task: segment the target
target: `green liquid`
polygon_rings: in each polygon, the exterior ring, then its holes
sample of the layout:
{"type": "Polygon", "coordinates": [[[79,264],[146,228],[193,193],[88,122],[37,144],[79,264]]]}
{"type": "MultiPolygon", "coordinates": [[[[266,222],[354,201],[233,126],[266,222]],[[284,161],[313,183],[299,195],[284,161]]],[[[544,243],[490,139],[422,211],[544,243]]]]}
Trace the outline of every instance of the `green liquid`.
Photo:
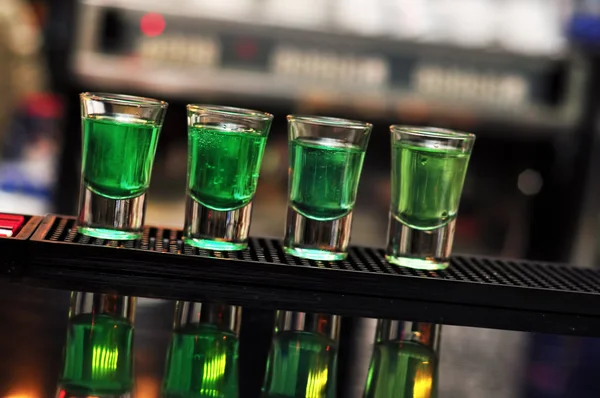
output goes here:
{"type": "Polygon", "coordinates": [[[212,209],[220,211],[228,211],[240,208],[251,202],[256,190],[262,159],[267,137],[258,131],[235,129],[212,126],[194,126],[189,128],[188,137],[188,190],[193,199],[212,209]]]}
{"type": "Polygon", "coordinates": [[[415,229],[426,230],[436,229],[445,225],[456,217],[470,155],[455,149],[441,149],[418,147],[395,142],[393,146],[392,187],[392,202],[391,209],[392,213],[400,222],[415,229]]]}
{"type": "Polygon", "coordinates": [[[376,343],[369,370],[364,397],[369,398],[434,398],[437,394],[437,360],[435,355],[429,348],[415,342],[390,341],[382,343],[376,343]]]}
{"type": "Polygon", "coordinates": [[[360,148],[338,140],[298,138],[290,143],[291,164],[290,177],[290,196],[291,204],[295,210],[306,217],[321,221],[338,219],[350,213],[355,205],[356,195],[365,152],[360,148]]]}
{"type": "Polygon", "coordinates": [[[263,398],[334,398],[336,393],[335,379],[336,375],[337,346],[333,341],[324,336],[312,333],[295,331],[284,331],[276,334],[269,356],[265,381],[263,388],[263,398]]]}
{"type": "Polygon", "coordinates": [[[64,365],[59,384],[61,388],[72,394],[90,395],[111,394],[123,394],[131,391],[133,384],[133,364],[132,351],[133,329],[128,320],[115,318],[105,315],[80,314],[70,319],[65,350],[64,365]]]}
{"type": "Polygon", "coordinates": [[[162,398],[206,398],[210,397],[229,398],[238,398],[238,377],[237,373],[238,347],[238,339],[233,332],[220,330],[212,325],[194,325],[173,333],[170,349],[168,354],[166,372],[163,383],[162,398]]]}
{"type": "Polygon", "coordinates": [[[102,196],[114,199],[126,199],[136,197],[144,193],[148,188],[160,130],[160,126],[155,125],[146,121],[130,118],[117,119],[113,116],[95,116],[82,119],[83,131],[83,148],[82,173],[85,184],[92,191],[102,196]]]}

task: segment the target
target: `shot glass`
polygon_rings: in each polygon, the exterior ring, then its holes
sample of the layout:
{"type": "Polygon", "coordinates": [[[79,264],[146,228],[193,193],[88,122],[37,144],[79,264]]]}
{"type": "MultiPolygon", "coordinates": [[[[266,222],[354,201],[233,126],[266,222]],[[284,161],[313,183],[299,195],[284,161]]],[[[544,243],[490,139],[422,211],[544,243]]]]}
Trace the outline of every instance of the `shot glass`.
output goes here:
{"type": "Polygon", "coordinates": [[[206,249],[229,251],[246,249],[251,216],[252,200],[256,191],[262,159],[273,116],[269,114],[245,109],[208,105],[188,105],[188,168],[186,209],[184,229],[184,241],[193,246],[206,249]]]}
{"type": "Polygon", "coordinates": [[[411,268],[433,270],[444,269],[448,266],[454,237],[456,219],[469,159],[476,137],[472,134],[437,128],[400,126],[395,125],[390,127],[392,148],[391,197],[386,258],[390,263],[411,268]]]}
{"type": "Polygon", "coordinates": [[[393,398],[417,397],[428,398],[437,398],[439,350],[441,330],[441,326],[437,324],[378,319],[372,356],[365,388],[364,398],[376,398],[380,397],[393,398]]]}
{"type": "Polygon", "coordinates": [[[289,115],[288,120],[289,154],[288,210],[284,242],[285,251],[294,256],[317,260],[342,260],[347,257],[347,248],[350,239],[352,216],[365,153],[372,127],[369,123],[326,117],[289,115]]]}
{"type": "Polygon", "coordinates": [[[81,93],[80,98],[82,122],[82,164],[80,196],[77,226],[80,233],[98,238],[120,240],[130,240],[137,239],[141,236],[145,215],[145,201],[159,136],[168,104],[163,101],[147,98],[116,94],[92,93],[81,93]]]}

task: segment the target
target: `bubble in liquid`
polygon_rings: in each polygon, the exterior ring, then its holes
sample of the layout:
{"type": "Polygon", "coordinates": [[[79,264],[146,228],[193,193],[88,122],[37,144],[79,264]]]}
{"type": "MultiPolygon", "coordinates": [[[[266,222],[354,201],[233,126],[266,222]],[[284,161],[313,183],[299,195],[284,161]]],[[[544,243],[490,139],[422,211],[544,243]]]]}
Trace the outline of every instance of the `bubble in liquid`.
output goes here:
{"type": "Polygon", "coordinates": [[[422,155],[420,162],[422,165],[426,165],[428,161],[428,158],[423,156],[422,155]]]}
{"type": "Polygon", "coordinates": [[[443,211],[441,214],[441,216],[442,220],[446,220],[448,217],[448,213],[447,211],[443,211]]]}

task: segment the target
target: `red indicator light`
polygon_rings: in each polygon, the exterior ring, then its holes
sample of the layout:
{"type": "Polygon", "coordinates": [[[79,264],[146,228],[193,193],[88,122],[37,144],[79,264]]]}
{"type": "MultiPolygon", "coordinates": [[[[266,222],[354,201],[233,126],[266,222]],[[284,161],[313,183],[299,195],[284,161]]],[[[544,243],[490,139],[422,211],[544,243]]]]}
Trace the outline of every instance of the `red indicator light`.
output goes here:
{"type": "Polygon", "coordinates": [[[257,54],[258,49],[256,44],[253,40],[244,39],[237,43],[235,48],[236,54],[239,58],[248,60],[254,58],[257,54]]]}
{"type": "Polygon", "coordinates": [[[141,32],[145,35],[149,37],[155,37],[161,35],[164,31],[166,27],[166,22],[164,18],[161,14],[155,13],[147,13],[141,18],[140,25],[141,32]]]}

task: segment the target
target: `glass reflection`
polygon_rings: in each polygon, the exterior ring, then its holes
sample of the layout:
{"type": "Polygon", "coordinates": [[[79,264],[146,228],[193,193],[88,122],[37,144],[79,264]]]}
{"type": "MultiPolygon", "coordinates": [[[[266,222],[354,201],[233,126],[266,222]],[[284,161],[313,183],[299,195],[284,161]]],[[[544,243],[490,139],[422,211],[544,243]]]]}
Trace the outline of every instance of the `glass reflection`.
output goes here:
{"type": "Polygon", "coordinates": [[[167,362],[162,391],[162,398],[203,398],[207,397],[234,398],[238,397],[238,344],[241,315],[241,307],[219,304],[184,302],[176,302],[174,328],[167,357],[167,362]]]}
{"type": "Polygon", "coordinates": [[[374,348],[367,378],[364,396],[366,398],[437,398],[437,376],[439,348],[439,342],[441,327],[435,324],[400,321],[394,321],[379,319],[377,325],[374,348]]]}
{"type": "Polygon", "coordinates": [[[93,396],[128,397],[133,386],[133,360],[132,356],[133,340],[133,325],[135,310],[135,298],[123,296],[77,292],[71,292],[69,319],[62,372],[60,376],[57,397],[64,398],[70,397],[93,396]]]}
{"type": "Polygon", "coordinates": [[[311,314],[299,312],[283,311],[278,311],[276,315],[275,333],[269,355],[263,391],[263,398],[334,398],[336,394],[336,368],[339,340],[340,317],[334,315],[322,314],[311,314]]]}

